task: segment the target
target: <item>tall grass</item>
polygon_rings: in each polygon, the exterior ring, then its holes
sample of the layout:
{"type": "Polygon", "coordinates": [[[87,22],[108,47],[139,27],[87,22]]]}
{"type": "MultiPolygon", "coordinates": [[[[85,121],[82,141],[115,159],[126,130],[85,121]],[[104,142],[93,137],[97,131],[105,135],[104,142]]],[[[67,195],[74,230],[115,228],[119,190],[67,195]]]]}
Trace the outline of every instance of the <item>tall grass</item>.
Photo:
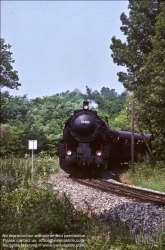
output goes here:
{"type": "Polygon", "coordinates": [[[164,192],[165,192],[165,164],[162,162],[157,162],[155,166],[152,165],[149,158],[146,155],[145,157],[138,159],[140,160],[136,163],[135,164],[135,173],[132,173],[131,169],[127,172],[126,177],[127,179],[131,180],[132,184],[143,187],[159,191],[164,192]]]}
{"type": "MultiPolygon", "coordinates": [[[[25,158],[17,158],[13,156],[9,156],[11,157],[1,159],[0,172],[0,183],[2,190],[11,191],[20,186],[28,188],[31,184],[32,178],[32,160],[30,156],[28,156],[25,158]]],[[[51,173],[56,173],[60,171],[60,170],[57,157],[53,158],[52,158],[41,153],[37,156],[35,156],[34,161],[34,166],[33,171],[34,181],[36,181],[41,178],[48,176],[51,173]]]]}

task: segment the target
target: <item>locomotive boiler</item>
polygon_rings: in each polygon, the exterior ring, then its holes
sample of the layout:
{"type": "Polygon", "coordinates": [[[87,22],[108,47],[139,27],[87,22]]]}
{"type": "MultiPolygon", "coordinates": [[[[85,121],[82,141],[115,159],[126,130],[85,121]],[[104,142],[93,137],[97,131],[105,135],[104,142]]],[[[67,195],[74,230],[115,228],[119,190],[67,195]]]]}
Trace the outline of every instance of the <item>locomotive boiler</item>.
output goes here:
{"type": "MultiPolygon", "coordinates": [[[[91,174],[100,177],[102,171],[104,171],[111,167],[116,166],[126,159],[129,160],[131,156],[130,151],[130,143],[131,133],[123,131],[116,131],[110,128],[98,115],[96,111],[89,109],[89,102],[85,101],[83,103],[83,108],[79,110],[75,110],[73,115],[66,121],[65,126],[63,130],[63,137],[59,143],[59,157],[60,167],[67,173],[73,176],[80,176],[87,175],[91,174]]],[[[135,132],[135,155],[140,152],[144,151],[144,146],[143,139],[141,135],[135,132]]]]}

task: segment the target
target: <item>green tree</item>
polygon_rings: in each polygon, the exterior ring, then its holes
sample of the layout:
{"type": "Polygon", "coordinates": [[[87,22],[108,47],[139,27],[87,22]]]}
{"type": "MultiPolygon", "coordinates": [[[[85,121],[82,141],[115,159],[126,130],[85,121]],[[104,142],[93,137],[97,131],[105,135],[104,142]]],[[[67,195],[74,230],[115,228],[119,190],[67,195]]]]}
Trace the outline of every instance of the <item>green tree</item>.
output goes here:
{"type": "Polygon", "coordinates": [[[117,98],[117,92],[116,94],[115,89],[110,89],[106,87],[103,87],[100,92],[102,96],[106,97],[104,98],[111,99],[109,98],[114,99],[116,96],[117,98]]]}
{"type": "Polygon", "coordinates": [[[0,86],[3,87],[7,87],[11,89],[15,89],[14,88],[18,89],[19,88],[17,87],[22,85],[17,81],[19,81],[18,72],[15,70],[13,70],[12,63],[14,63],[15,62],[12,57],[12,52],[10,51],[11,45],[9,44],[5,44],[5,40],[1,38],[0,39],[0,59],[1,63],[0,68],[0,86]]]}
{"type": "Polygon", "coordinates": [[[155,34],[154,25],[156,21],[156,18],[159,12],[159,1],[149,0],[141,1],[133,0],[129,0],[128,8],[130,9],[129,16],[128,18],[125,14],[126,13],[122,13],[120,17],[122,23],[121,30],[127,38],[127,41],[123,43],[120,39],[116,39],[116,37],[112,37],[112,43],[109,48],[113,51],[112,56],[114,63],[117,63],[117,65],[125,66],[127,68],[127,72],[118,72],[119,81],[123,83],[124,87],[130,91],[134,91],[138,88],[141,83],[138,80],[138,75],[144,63],[144,56],[152,50],[153,46],[151,41],[150,36],[155,34]]]}
{"type": "Polygon", "coordinates": [[[110,47],[113,52],[112,56],[115,63],[119,65],[126,66],[128,72],[118,72],[119,79],[128,90],[134,92],[134,97],[137,101],[136,108],[136,113],[144,130],[153,133],[156,138],[153,143],[155,152],[157,156],[157,159],[165,159],[164,141],[165,135],[164,122],[165,124],[165,44],[165,9],[164,2],[151,0],[141,1],[129,0],[129,10],[130,8],[129,18],[123,13],[121,17],[122,24],[121,29],[127,37],[127,42],[123,43],[114,37],[112,39],[112,43],[110,47]]]}
{"type": "Polygon", "coordinates": [[[0,109],[1,117],[1,121],[3,124],[6,123],[11,123],[13,119],[14,120],[18,119],[22,121],[22,122],[26,122],[27,120],[27,115],[30,109],[30,103],[25,95],[21,97],[21,96],[15,96],[10,95],[8,91],[1,93],[1,111],[0,109]]]}
{"type": "Polygon", "coordinates": [[[142,83],[140,89],[139,87],[135,93],[136,97],[139,101],[139,108],[138,113],[143,123],[147,128],[150,124],[150,128],[151,132],[157,136],[154,143],[156,152],[158,157],[165,160],[165,126],[164,128],[165,120],[165,4],[163,1],[160,6],[160,13],[157,17],[157,21],[154,27],[155,32],[155,36],[150,36],[150,40],[154,49],[150,53],[145,56],[144,60],[145,59],[143,67],[140,72],[138,77],[138,81],[142,83]]]}

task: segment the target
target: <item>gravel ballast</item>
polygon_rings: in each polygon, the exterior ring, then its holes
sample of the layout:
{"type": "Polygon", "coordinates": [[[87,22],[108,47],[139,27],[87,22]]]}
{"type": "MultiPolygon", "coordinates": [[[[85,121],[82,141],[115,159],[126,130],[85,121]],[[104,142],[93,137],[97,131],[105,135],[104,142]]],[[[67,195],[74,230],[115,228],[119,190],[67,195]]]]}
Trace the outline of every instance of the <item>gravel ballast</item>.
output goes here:
{"type": "MultiPolygon", "coordinates": [[[[159,230],[165,230],[165,206],[161,206],[155,205],[150,203],[140,202],[136,200],[114,194],[103,192],[86,186],[75,182],[70,178],[68,178],[68,175],[63,172],[51,175],[49,181],[53,186],[53,191],[58,193],[58,195],[63,196],[64,194],[69,198],[75,209],[80,210],[87,212],[89,216],[93,215],[99,219],[108,222],[115,221],[116,217],[120,219],[121,222],[126,222],[129,226],[131,235],[132,234],[138,231],[145,233],[150,233],[159,230]]],[[[114,181],[109,179],[108,181],[114,181]]]]}

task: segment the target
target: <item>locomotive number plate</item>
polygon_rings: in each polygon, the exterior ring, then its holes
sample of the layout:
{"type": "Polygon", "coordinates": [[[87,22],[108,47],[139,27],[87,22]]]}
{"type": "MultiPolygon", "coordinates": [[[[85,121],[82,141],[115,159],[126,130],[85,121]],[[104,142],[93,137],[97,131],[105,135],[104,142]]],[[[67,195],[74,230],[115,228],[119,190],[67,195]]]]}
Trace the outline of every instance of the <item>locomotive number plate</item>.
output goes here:
{"type": "Polygon", "coordinates": [[[90,124],[90,121],[81,121],[81,123],[90,124]]]}

